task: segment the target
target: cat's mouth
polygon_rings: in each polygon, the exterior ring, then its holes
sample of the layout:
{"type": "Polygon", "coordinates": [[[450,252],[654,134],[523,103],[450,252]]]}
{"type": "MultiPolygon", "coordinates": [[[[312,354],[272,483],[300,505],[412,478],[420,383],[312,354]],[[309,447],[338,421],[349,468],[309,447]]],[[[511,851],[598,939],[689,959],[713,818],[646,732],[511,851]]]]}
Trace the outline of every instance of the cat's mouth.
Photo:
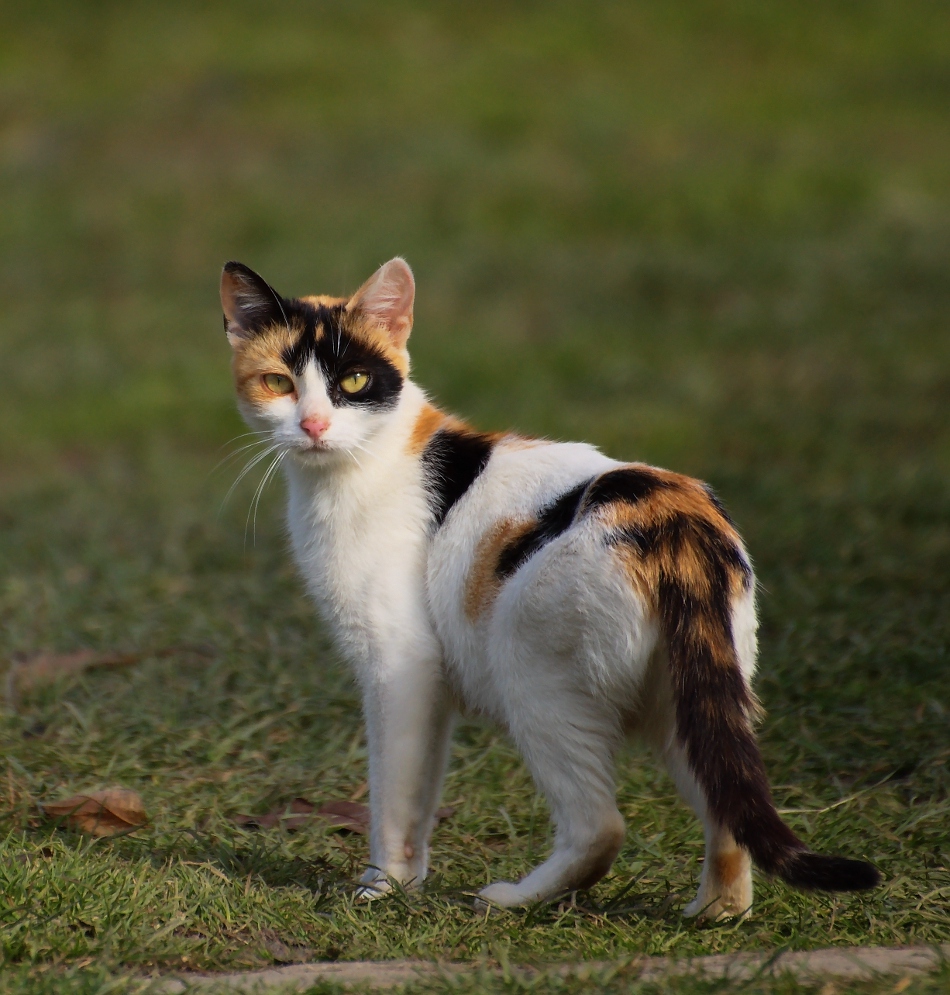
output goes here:
{"type": "Polygon", "coordinates": [[[305,458],[310,458],[323,456],[332,453],[334,449],[333,445],[320,441],[311,441],[296,447],[296,455],[305,458]]]}
{"type": "Polygon", "coordinates": [[[328,457],[332,457],[340,452],[339,447],[330,442],[322,440],[309,440],[294,447],[294,456],[305,463],[321,463],[328,457]]]}

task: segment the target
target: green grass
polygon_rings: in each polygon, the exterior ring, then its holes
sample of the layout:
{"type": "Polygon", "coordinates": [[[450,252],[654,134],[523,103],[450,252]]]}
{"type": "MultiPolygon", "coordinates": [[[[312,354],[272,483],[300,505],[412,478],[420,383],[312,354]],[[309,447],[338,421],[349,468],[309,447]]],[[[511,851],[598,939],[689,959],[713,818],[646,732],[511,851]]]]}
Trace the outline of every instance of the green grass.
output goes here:
{"type": "Polygon", "coordinates": [[[269,964],[276,940],[320,958],[415,957],[531,962],[874,943],[950,941],[950,685],[947,681],[950,577],[950,339],[945,332],[950,296],[950,72],[950,14],[937,2],[533,4],[345,3],[67,4],[50,1],[7,10],[0,40],[0,369],[0,657],[39,649],[215,647],[212,659],[182,651],[35,692],[0,719],[1,990],[102,992],[131,974],[269,964]],[[711,480],[744,530],[761,578],[763,747],[781,805],[816,810],[870,787],[834,810],[788,817],[814,846],[873,859],[887,883],[869,896],[805,895],[759,880],[754,918],[742,924],[696,926],[679,917],[698,873],[701,833],[647,757],[623,758],[619,794],[629,839],[610,877],[577,903],[480,918],[464,896],[493,878],[521,874],[547,846],[546,816],[516,755],[495,730],[468,722],[460,728],[445,798],[458,813],[435,834],[434,877],[423,894],[356,906],[347,885],[366,857],[365,840],[322,831],[246,833],[229,820],[303,794],[315,800],[348,797],[366,777],[357,697],[302,593],[285,551],[278,486],[265,496],[253,541],[244,526],[253,483],[220,508],[236,469],[213,470],[239,432],[215,293],[219,266],[228,257],[247,261],[287,293],[347,292],[392,254],[407,255],[420,283],[413,351],[417,378],[444,403],[480,424],[592,441],[619,457],[646,459],[711,480]],[[36,801],[113,783],[138,789],[152,818],[149,829],[116,841],[89,841],[41,820],[36,801]]]}

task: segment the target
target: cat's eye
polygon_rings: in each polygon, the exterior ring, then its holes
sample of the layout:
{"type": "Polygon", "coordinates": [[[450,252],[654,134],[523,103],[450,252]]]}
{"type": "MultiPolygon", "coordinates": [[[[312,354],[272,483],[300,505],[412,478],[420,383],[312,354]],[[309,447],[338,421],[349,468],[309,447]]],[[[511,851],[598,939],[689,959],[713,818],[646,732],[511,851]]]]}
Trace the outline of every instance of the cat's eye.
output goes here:
{"type": "Polygon", "coordinates": [[[348,394],[355,394],[364,388],[369,381],[369,375],[361,371],[355,371],[342,378],[339,382],[339,388],[348,394]]]}
{"type": "Polygon", "coordinates": [[[279,395],[286,395],[292,393],[294,389],[294,385],[291,378],[281,374],[270,373],[264,375],[262,379],[265,386],[273,393],[279,395]]]}

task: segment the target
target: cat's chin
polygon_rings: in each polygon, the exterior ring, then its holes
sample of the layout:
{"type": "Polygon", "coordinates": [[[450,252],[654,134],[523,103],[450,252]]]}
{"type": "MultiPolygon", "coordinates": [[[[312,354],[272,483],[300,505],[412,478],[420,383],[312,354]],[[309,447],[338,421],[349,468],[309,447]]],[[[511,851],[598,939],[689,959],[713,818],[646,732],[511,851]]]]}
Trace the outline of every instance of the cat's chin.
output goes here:
{"type": "Polygon", "coordinates": [[[350,454],[346,449],[331,446],[324,444],[317,444],[304,448],[302,447],[293,451],[293,459],[301,465],[312,468],[319,468],[328,467],[343,462],[353,463],[352,457],[348,459],[350,454]]]}

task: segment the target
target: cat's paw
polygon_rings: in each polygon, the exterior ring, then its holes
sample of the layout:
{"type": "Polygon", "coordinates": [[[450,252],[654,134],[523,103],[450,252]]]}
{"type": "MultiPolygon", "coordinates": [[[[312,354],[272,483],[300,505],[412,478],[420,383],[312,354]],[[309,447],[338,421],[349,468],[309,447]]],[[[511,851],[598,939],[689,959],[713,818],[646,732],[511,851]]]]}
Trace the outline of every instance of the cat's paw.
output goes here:
{"type": "Polygon", "coordinates": [[[683,916],[687,918],[697,918],[701,921],[720,921],[730,919],[744,920],[751,915],[751,903],[745,909],[737,908],[732,904],[728,904],[718,898],[710,900],[704,896],[699,895],[683,909],[683,916]]]}
{"type": "Polygon", "coordinates": [[[354,899],[359,902],[368,902],[385,896],[392,891],[392,886],[387,880],[380,880],[369,884],[362,884],[358,886],[354,894],[354,899]]]}
{"type": "Polygon", "coordinates": [[[368,867],[361,877],[359,885],[355,893],[355,899],[362,902],[374,900],[383,897],[392,891],[392,881],[376,867],[368,867]]]}
{"type": "Polygon", "coordinates": [[[517,885],[509,882],[496,882],[482,889],[479,893],[475,903],[478,910],[483,911],[492,907],[499,908],[508,908],[529,904],[529,901],[517,885]]]}

